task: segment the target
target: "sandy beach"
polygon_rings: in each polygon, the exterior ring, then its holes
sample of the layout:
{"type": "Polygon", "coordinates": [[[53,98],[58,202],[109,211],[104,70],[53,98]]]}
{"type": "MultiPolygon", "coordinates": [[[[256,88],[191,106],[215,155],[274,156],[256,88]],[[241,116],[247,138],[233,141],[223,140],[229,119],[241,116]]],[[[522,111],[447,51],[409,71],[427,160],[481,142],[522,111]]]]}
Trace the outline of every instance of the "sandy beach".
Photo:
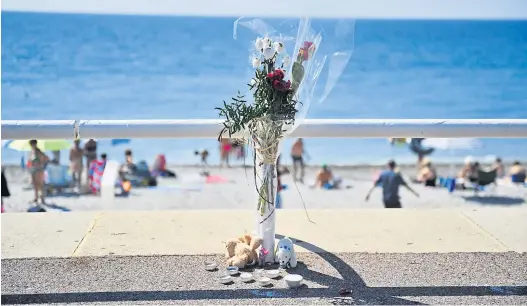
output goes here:
{"type": "MultiPolygon", "coordinates": [[[[49,195],[46,210],[52,211],[134,210],[210,209],[253,209],[256,196],[253,181],[253,172],[251,167],[241,167],[225,168],[211,167],[207,170],[213,175],[224,178],[227,182],[215,183],[206,183],[199,173],[204,168],[196,166],[173,166],[168,168],[176,171],[178,179],[160,178],[157,187],[145,188],[133,188],[128,197],[116,197],[113,207],[106,207],[98,196],[67,191],[60,194],[49,195]]],[[[288,187],[282,192],[282,209],[302,209],[304,205],[308,209],[343,209],[352,208],[379,209],[383,208],[381,190],[376,190],[369,201],[365,202],[365,196],[376,174],[384,168],[376,166],[332,167],[334,173],[343,179],[344,188],[339,190],[323,190],[310,188],[318,168],[308,166],[305,178],[306,184],[294,183],[291,174],[284,175],[281,182],[288,187]]],[[[512,207],[525,206],[527,188],[503,184],[488,188],[476,198],[473,191],[459,191],[449,194],[446,189],[425,187],[417,184],[410,184],[421,196],[416,197],[403,188],[401,192],[401,201],[404,208],[418,209],[427,208],[481,207],[490,206],[512,207]]],[[[29,182],[29,174],[16,166],[4,166],[12,197],[4,199],[6,212],[23,212],[32,206],[28,203],[33,197],[29,182]]],[[[411,165],[399,167],[407,180],[415,173],[415,167],[411,165]]],[[[448,175],[452,169],[451,165],[436,165],[439,175],[448,175]]],[[[460,165],[454,165],[454,169],[459,169],[460,165]]]]}

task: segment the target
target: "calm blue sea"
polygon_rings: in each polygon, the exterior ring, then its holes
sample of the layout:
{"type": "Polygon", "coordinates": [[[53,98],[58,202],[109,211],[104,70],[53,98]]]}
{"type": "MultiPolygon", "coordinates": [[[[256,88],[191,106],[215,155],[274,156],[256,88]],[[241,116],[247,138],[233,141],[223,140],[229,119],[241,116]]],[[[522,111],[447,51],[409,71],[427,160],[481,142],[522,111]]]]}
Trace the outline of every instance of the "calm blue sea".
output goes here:
{"type": "MultiPolygon", "coordinates": [[[[232,39],[233,18],[189,18],[175,17],[51,14],[2,12],[2,119],[133,119],[218,118],[214,108],[240,90],[245,89],[249,69],[247,43],[232,39]]],[[[324,103],[311,105],[308,118],[527,118],[527,21],[389,21],[357,20],[355,29],[354,54],[340,81],[324,103]]],[[[380,163],[393,156],[401,161],[414,161],[412,154],[406,148],[391,148],[384,139],[307,139],[306,144],[313,163],[380,163]]],[[[194,149],[207,148],[214,153],[212,160],[218,157],[216,140],[133,140],[130,146],[138,157],[150,160],[158,153],[166,153],[169,163],[195,163],[194,149]]],[[[480,156],[495,154],[507,159],[527,157],[527,139],[484,139],[484,147],[475,152],[459,151],[434,153],[433,160],[444,160],[469,154],[480,156]]],[[[2,149],[2,163],[17,163],[21,153],[2,149]]],[[[112,157],[121,158],[124,147],[111,147],[108,143],[101,146],[112,157]]]]}

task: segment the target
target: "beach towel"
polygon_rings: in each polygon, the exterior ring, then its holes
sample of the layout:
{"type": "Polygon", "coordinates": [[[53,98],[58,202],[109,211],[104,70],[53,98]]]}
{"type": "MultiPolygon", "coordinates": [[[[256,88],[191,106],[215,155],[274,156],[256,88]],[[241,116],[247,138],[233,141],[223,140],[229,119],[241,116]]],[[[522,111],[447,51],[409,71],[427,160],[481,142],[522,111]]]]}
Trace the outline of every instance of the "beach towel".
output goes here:
{"type": "Polygon", "coordinates": [[[93,194],[98,194],[96,193],[100,192],[101,186],[101,179],[103,175],[104,172],[105,162],[101,160],[95,160],[90,163],[88,171],[89,171],[89,183],[90,189],[93,194]]]}
{"type": "Polygon", "coordinates": [[[229,180],[226,178],[221,176],[211,175],[206,178],[206,183],[227,183],[229,180]]]}

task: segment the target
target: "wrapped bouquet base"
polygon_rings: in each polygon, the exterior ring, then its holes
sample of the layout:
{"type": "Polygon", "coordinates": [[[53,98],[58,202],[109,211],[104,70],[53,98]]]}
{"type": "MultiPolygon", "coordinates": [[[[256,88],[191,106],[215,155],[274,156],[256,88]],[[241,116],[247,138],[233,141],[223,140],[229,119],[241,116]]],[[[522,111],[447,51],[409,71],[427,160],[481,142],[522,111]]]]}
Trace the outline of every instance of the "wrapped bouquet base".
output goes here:
{"type": "MultiPolygon", "coordinates": [[[[251,142],[255,150],[254,166],[254,175],[256,190],[257,190],[256,233],[264,239],[263,247],[268,250],[274,250],[276,197],[278,188],[277,183],[277,172],[276,165],[279,154],[280,142],[282,138],[284,122],[273,119],[267,116],[258,119],[251,122],[251,142]]],[[[269,252],[264,259],[265,262],[274,262],[274,252],[269,252]]]]}

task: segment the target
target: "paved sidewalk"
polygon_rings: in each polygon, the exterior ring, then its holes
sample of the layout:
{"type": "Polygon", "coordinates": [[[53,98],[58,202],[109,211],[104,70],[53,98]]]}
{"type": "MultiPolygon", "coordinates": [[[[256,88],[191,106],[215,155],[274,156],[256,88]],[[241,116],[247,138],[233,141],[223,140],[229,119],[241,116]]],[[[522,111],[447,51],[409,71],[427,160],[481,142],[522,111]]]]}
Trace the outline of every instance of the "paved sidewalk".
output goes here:
{"type": "Polygon", "coordinates": [[[305,287],[293,290],[286,289],[284,279],[274,280],[269,288],[263,288],[254,283],[244,284],[237,277],[231,285],[221,285],[217,279],[224,273],[223,269],[212,272],[204,271],[203,260],[225,263],[221,255],[182,256],[124,256],[24,259],[12,259],[2,260],[2,304],[43,303],[71,303],[89,305],[171,304],[188,305],[241,305],[338,305],[363,304],[374,305],[459,304],[463,305],[484,304],[527,305],[527,254],[509,253],[430,253],[412,254],[336,253],[299,253],[299,266],[289,272],[303,275],[305,287]],[[338,295],[341,288],[351,289],[353,293],[343,296],[338,295]]]}
{"type": "MultiPolygon", "coordinates": [[[[42,213],[2,214],[2,258],[68,257],[118,255],[187,255],[224,253],[223,241],[253,230],[254,211],[244,210],[177,211],[141,211],[42,213]]],[[[314,223],[308,222],[304,210],[280,210],[277,214],[277,234],[292,237],[297,243],[299,252],[358,252],[401,253],[504,252],[527,252],[527,208],[483,208],[470,210],[448,209],[414,210],[410,209],[392,210],[365,209],[355,210],[308,210],[309,214],[314,223]]]]}

